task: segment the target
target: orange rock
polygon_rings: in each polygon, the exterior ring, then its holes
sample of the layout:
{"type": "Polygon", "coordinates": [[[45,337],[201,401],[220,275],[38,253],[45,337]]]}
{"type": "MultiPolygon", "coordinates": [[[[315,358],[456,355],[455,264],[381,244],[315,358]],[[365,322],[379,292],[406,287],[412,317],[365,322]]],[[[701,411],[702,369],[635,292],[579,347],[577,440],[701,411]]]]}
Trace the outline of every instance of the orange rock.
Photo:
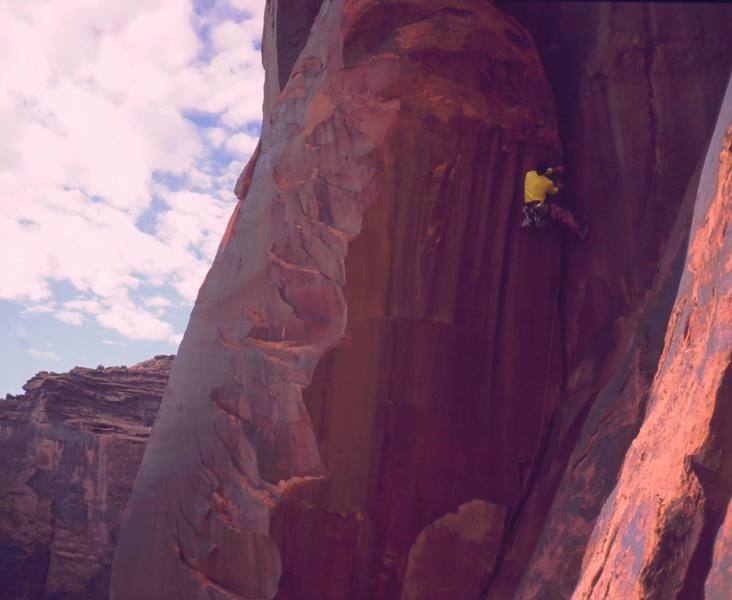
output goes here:
{"type": "Polygon", "coordinates": [[[615,489],[603,508],[582,564],[582,574],[573,599],[598,597],[648,598],[703,597],[707,573],[713,568],[706,589],[707,597],[729,597],[724,567],[728,552],[723,529],[712,556],[715,535],[723,520],[732,490],[732,447],[729,432],[732,415],[729,404],[732,345],[732,281],[729,276],[732,252],[727,232],[732,206],[732,85],[730,81],[700,179],[685,270],[669,324],[665,347],[651,391],[648,411],[641,430],[628,451],[615,489]]]}

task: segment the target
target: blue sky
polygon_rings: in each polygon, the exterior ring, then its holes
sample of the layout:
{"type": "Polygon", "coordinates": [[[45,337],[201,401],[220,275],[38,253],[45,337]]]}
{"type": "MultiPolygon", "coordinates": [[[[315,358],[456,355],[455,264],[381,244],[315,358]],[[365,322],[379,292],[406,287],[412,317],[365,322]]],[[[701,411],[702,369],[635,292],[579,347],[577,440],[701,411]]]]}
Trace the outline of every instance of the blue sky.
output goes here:
{"type": "Polygon", "coordinates": [[[260,130],[263,76],[260,54],[264,0],[127,0],[77,0],[49,3],[8,0],[0,5],[0,128],[5,137],[0,150],[0,396],[21,391],[21,385],[39,370],[62,372],[75,366],[130,365],[157,354],[174,353],[185,329],[195,295],[212,260],[235,201],[232,186],[256,145],[260,130]]]}

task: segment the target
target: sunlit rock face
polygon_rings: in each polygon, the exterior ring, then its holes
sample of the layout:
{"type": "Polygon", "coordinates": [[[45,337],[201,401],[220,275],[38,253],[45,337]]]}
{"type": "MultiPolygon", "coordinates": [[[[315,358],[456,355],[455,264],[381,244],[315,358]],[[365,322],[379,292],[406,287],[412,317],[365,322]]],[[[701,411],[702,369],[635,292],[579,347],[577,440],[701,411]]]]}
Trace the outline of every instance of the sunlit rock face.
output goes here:
{"type": "Polygon", "coordinates": [[[701,174],[694,211],[688,252],[683,274],[669,323],[664,349],[650,393],[649,405],[643,425],[628,451],[615,489],[603,508],[584,557],[582,575],[573,598],[593,598],[597,594],[629,598],[723,598],[730,593],[728,525],[722,526],[732,492],[732,388],[730,384],[732,349],[732,246],[726,232],[732,216],[732,82],[723,103],[701,174]]]}
{"type": "Polygon", "coordinates": [[[708,140],[730,66],[730,12],[710,7],[572,3],[491,3],[474,0],[340,0],[294,3],[268,1],[262,49],[267,73],[262,140],[237,185],[238,204],[198,298],[139,474],[114,561],[113,598],[276,598],[283,600],[407,598],[437,589],[446,598],[569,598],[586,573],[581,563],[598,516],[618,479],[625,453],[642,425],[684,259],[700,174],[695,168],[708,140]],[[590,240],[583,243],[556,229],[520,229],[523,175],[540,157],[567,164],[563,202],[593,224],[590,240]],[[457,582],[451,563],[466,569],[457,582]]]}
{"type": "Polygon", "coordinates": [[[146,443],[168,376],[173,357],[161,356],[128,368],[115,367],[94,369],[76,368],[66,374],[39,373],[24,386],[25,394],[0,400],[0,583],[0,598],[11,600],[51,598],[87,599],[108,597],[111,565],[122,513],[129,498],[146,443]]]}

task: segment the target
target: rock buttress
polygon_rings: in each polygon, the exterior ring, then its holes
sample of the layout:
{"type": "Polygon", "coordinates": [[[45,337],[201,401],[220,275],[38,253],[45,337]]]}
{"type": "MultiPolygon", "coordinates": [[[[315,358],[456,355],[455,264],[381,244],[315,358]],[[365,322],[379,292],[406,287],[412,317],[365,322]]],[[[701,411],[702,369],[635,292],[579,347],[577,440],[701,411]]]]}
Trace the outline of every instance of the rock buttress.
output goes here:
{"type": "Polygon", "coordinates": [[[113,598],[272,598],[276,593],[293,599],[398,597],[410,547],[422,528],[476,497],[504,506],[515,498],[542,424],[543,405],[557,392],[544,375],[557,367],[547,359],[557,295],[559,247],[556,235],[526,236],[519,227],[522,174],[538,158],[557,149],[553,101],[530,37],[491,4],[458,0],[340,1],[324,3],[284,89],[265,118],[260,150],[241,186],[242,199],[196,302],[145,456],[117,549],[113,573],[113,598]],[[320,438],[320,449],[302,396],[321,360],[306,399],[320,438]],[[355,557],[351,564],[331,564],[345,546],[355,557]],[[526,364],[541,364],[541,375],[525,377],[526,364]],[[270,510],[277,510],[270,537],[270,510]]]}
{"type": "Polygon", "coordinates": [[[100,369],[76,368],[65,374],[39,373],[24,386],[25,394],[0,400],[0,583],[0,598],[7,600],[54,598],[83,599],[108,597],[112,559],[122,514],[132,489],[148,435],[168,378],[172,357],[162,356],[128,368],[115,367],[100,369]]]}
{"type": "Polygon", "coordinates": [[[614,597],[659,599],[672,598],[729,597],[729,582],[724,566],[730,550],[724,521],[732,491],[732,363],[732,286],[731,273],[732,243],[727,233],[732,213],[732,85],[731,81],[713,134],[699,184],[685,268],[668,327],[665,346],[651,391],[646,419],[627,453],[617,484],[602,509],[583,560],[581,578],[572,598],[614,597]]]}

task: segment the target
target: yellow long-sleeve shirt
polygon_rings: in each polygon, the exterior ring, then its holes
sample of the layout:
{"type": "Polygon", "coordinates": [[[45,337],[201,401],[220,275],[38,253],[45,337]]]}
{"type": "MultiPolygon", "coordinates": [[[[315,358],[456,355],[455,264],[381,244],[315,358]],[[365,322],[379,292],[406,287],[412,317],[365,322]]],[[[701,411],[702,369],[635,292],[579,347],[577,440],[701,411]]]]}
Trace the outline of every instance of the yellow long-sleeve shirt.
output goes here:
{"type": "MultiPolygon", "coordinates": [[[[526,172],[525,181],[524,199],[525,203],[544,202],[547,194],[552,195],[556,195],[559,190],[549,178],[544,175],[540,175],[534,170],[526,172]]],[[[547,169],[547,175],[552,173],[552,169],[547,169]]]]}

